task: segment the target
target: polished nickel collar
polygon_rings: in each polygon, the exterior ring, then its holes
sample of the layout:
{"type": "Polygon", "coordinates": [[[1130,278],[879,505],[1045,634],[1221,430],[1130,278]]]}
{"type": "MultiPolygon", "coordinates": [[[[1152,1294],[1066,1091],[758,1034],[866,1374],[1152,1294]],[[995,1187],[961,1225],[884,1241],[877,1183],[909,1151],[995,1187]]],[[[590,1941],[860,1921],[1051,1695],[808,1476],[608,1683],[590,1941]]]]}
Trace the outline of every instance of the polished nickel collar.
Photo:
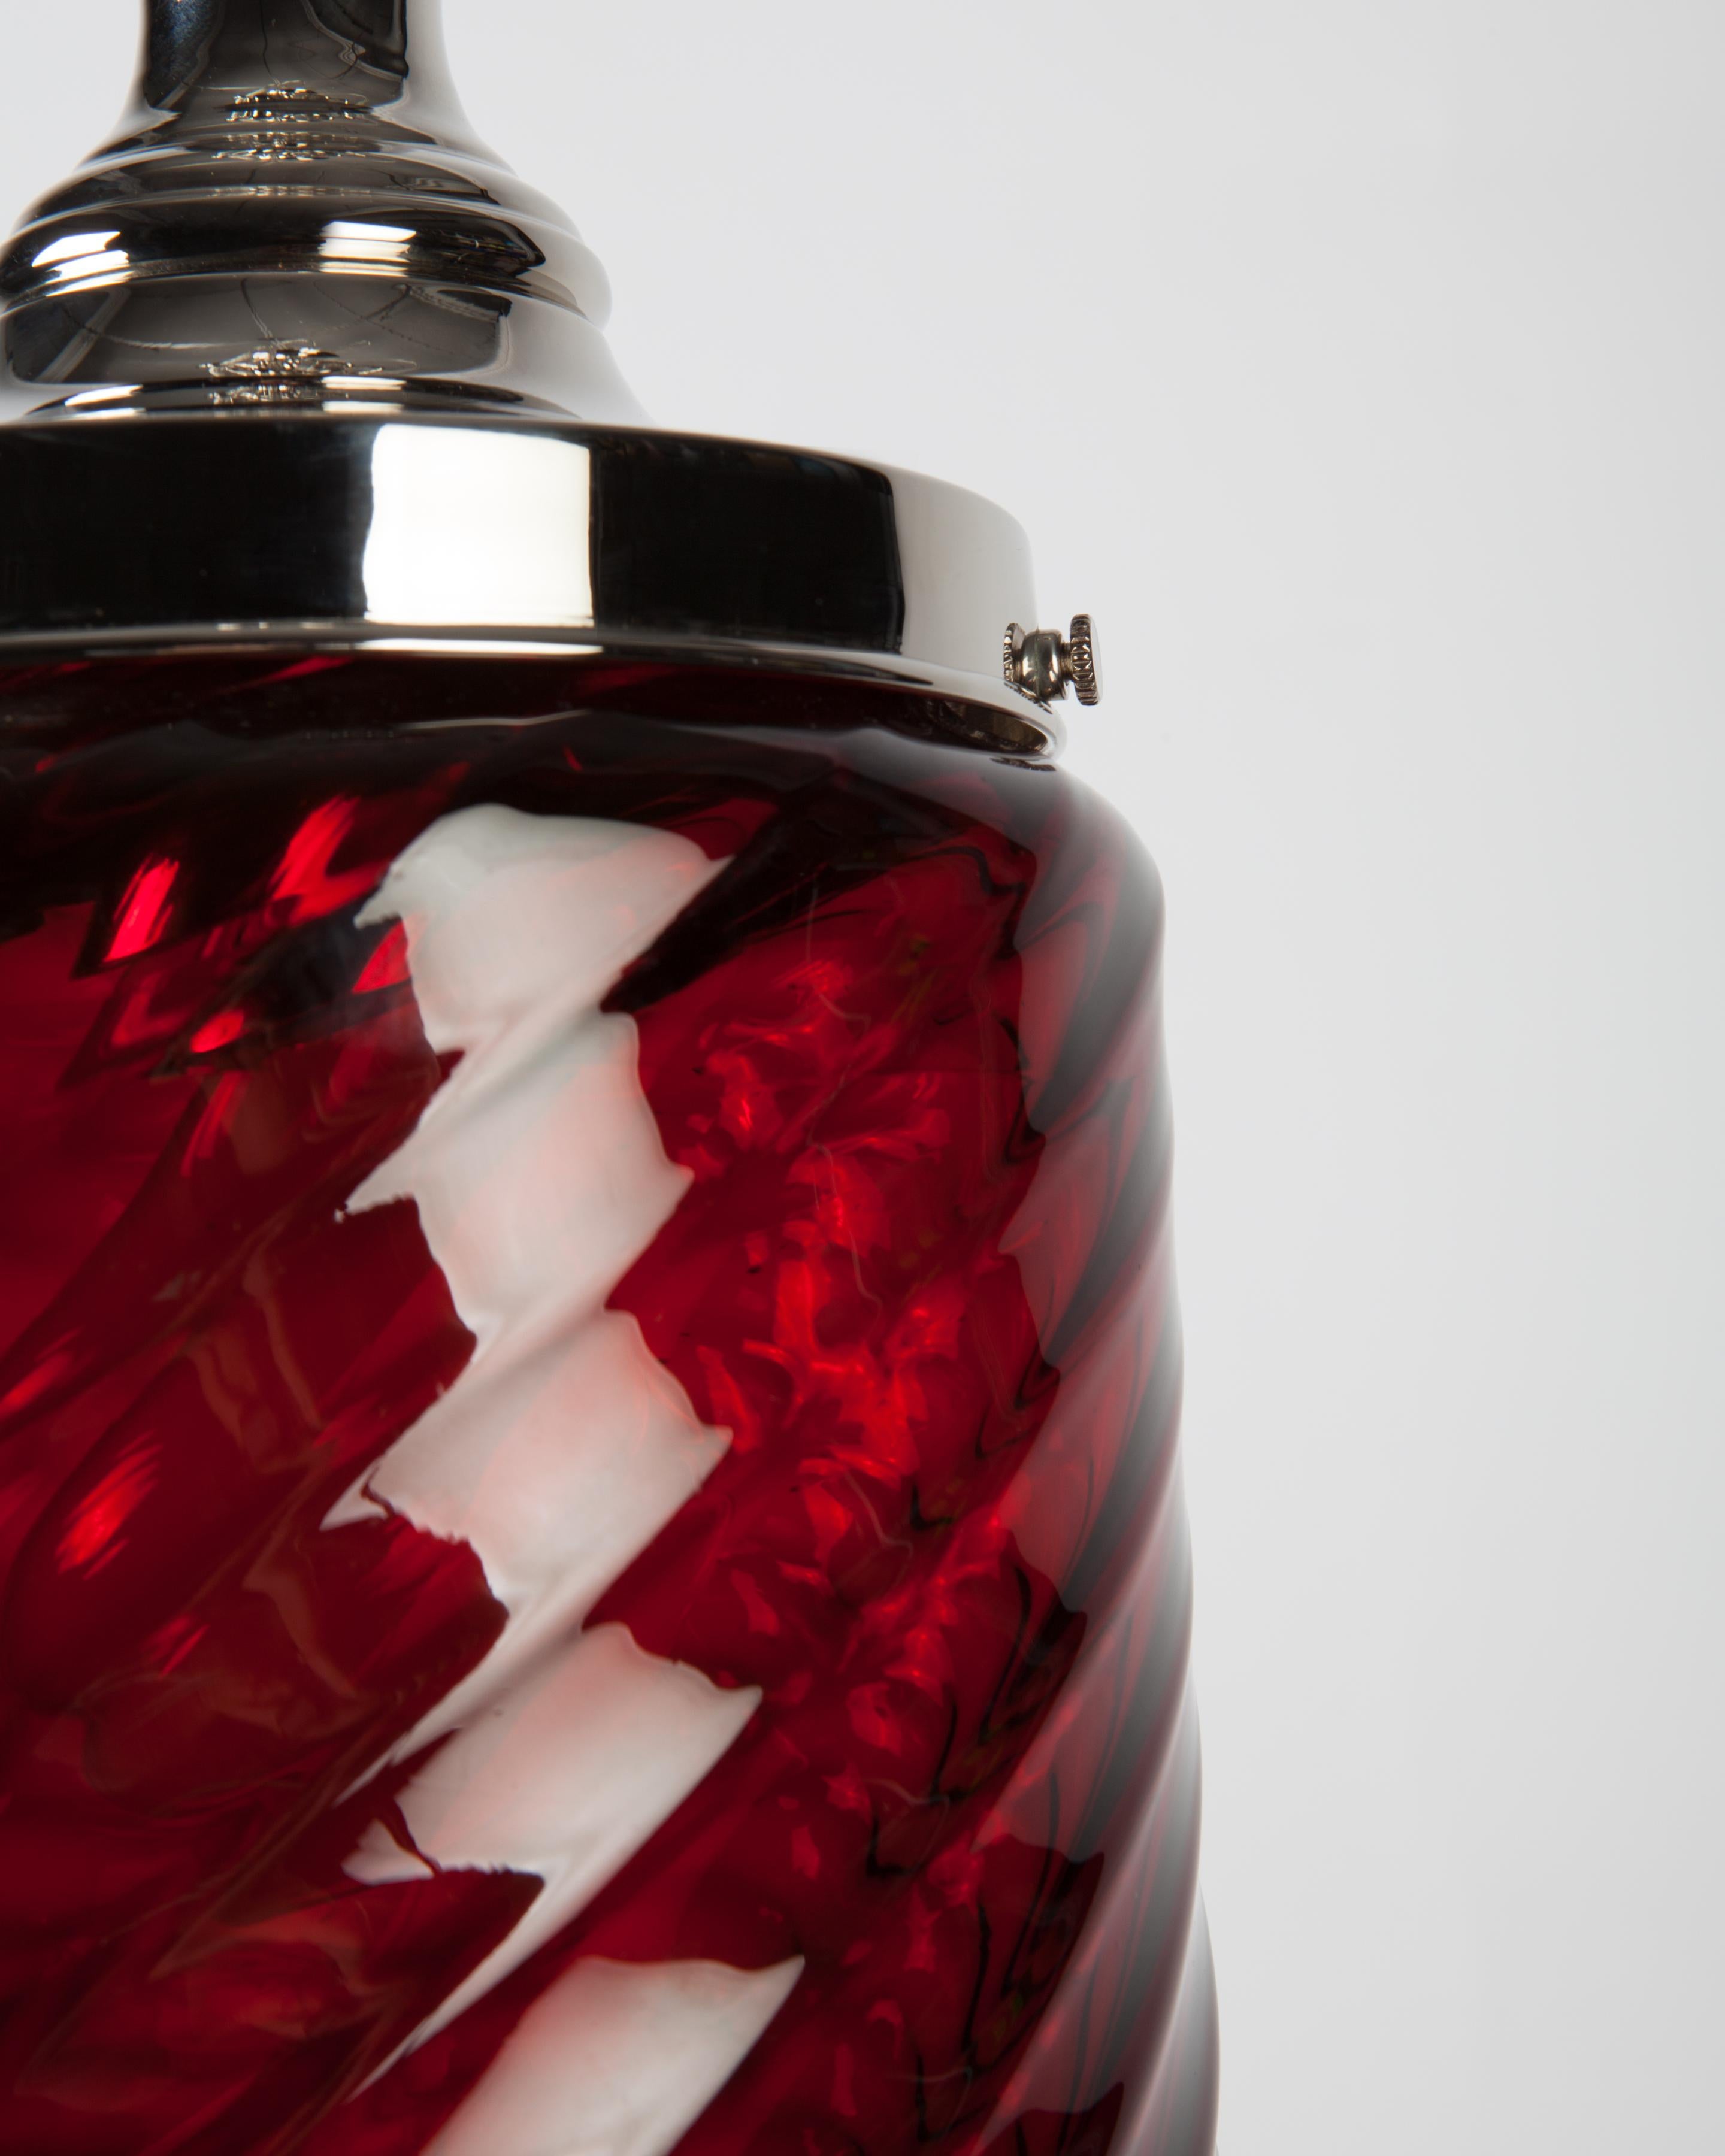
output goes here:
{"type": "Polygon", "coordinates": [[[631,429],[359,413],[338,414],[265,411],[198,417],[134,415],[0,428],[0,654],[180,650],[249,644],[429,649],[552,648],[714,662],[895,685],[968,707],[959,731],[1016,754],[1057,749],[1059,726],[1001,679],[1001,624],[1035,613],[1025,535],[1006,513],[965,490],[885,466],[776,446],[631,429]]]}
{"type": "Polygon", "coordinates": [[[647,429],[599,334],[608,305],[603,273],[557,209],[516,181],[472,137],[445,73],[434,0],[146,0],[143,63],[134,105],[119,137],[31,213],[0,262],[0,654],[163,651],[253,644],[617,652],[870,681],[917,692],[963,738],[1034,755],[1059,746],[1036,680],[1002,678],[1004,624],[1035,619],[1027,546],[1009,516],[958,488],[840,457],[647,429]]]}
{"type": "Polygon", "coordinates": [[[473,136],[449,80],[435,0],[146,0],[142,69],[121,135],[32,211],[0,259],[0,415],[108,409],[328,408],[385,395],[403,408],[539,411],[601,423],[641,418],[600,334],[610,303],[603,271],[557,207],[517,180],[473,136]]]}

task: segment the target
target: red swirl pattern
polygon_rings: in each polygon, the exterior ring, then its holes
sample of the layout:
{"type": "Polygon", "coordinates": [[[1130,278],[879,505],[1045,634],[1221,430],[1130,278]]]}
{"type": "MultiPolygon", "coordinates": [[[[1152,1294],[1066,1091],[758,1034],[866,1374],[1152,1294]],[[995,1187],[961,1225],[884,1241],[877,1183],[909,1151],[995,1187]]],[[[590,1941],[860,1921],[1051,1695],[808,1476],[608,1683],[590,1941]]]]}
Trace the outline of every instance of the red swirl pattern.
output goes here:
{"type": "Polygon", "coordinates": [[[1064,777],[795,710],[797,732],[697,679],[374,660],[300,667],[71,669],[0,683],[0,2143],[17,2156],[413,2156],[432,2147],[547,1989],[581,1961],[802,1968],[778,2016],[678,2144],[686,2156],[908,2151],[1206,2156],[1214,2138],[1216,2035],[1196,1875],[1199,1764],[1186,1683],[1190,1578],[1177,1468],[1178,1348],[1168,1245],[1168,1112],[1158,1027],[1159,898],[1148,864],[1112,814],[1064,777]],[[542,1882],[519,1871],[449,1869],[367,1885],[343,1865],[371,1827],[411,1845],[400,1799],[416,1763],[377,1763],[490,1650],[505,1619],[475,1553],[391,1516],[326,1525],[333,1504],[456,1381],[475,1345],[408,1203],[347,1210],[359,1185],[404,1142],[449,1075],[421,1028],[400,930],[360,918],[393,860],[441,816],[480,803],[674,831],[725,866],[609,999],[638,1028],[639,1082],[688,1194],[612,1296],[729,1451],[589,1617],[759,1702],[741,1738],[565,1929],[426,2042],[402,2048],[520,1919],[542,1882]]]}

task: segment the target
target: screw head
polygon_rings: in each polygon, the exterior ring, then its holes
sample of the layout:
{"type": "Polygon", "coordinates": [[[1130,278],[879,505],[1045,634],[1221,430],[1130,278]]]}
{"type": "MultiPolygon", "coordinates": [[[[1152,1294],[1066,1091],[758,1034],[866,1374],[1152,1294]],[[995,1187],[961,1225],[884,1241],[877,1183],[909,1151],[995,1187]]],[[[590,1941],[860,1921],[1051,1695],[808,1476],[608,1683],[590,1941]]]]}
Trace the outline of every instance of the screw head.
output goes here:
{"type": "Polygon", "coordinates": [[[1102,686],[1092,619],[1087,614],[1079,614],[1073,618],[1063,670],[1073,685],[1081,705],[1095,707],[1101,700],[1102,686]]]}
{"type": "Polygon", "coordinates": [[[1069,684],[1076,688],[1081,703],[1093,706],[1101,700],[1101,682],[1096,653],[1093,623],[1088,614],[1074,617],[1070,639],[1062,638],[1056,630],[1026,630],[1015,621],[1006,629],[1003,650],[1004,677],[1008,686],[1042,706],[1064,698],[1069,684]]]}

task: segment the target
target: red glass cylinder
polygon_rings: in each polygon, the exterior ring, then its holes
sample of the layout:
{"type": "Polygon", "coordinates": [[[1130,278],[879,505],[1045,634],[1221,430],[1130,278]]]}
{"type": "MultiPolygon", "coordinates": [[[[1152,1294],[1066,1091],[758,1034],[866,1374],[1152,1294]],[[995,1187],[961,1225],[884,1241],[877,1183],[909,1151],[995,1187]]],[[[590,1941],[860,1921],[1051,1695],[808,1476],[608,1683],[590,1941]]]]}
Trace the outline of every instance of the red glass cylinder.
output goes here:
{"type": "Polygon", "coordinates": [[[1168,1250],[1169,1117],[1159,1030],[1160,892],[1146,857],[1110,808],[1051,765],[947,742],[912,696],[715,669],[367,654],[95,660],[0,677],[0,2145],[16,2156],[526,2156],[960,2152],[1209,2156],[1215,2123],[1215,2020],[1196,1875],[1199,1761],[1187,1684],[1189,1570],[1176,1456],[1180,1359],[1168,1250]]]}

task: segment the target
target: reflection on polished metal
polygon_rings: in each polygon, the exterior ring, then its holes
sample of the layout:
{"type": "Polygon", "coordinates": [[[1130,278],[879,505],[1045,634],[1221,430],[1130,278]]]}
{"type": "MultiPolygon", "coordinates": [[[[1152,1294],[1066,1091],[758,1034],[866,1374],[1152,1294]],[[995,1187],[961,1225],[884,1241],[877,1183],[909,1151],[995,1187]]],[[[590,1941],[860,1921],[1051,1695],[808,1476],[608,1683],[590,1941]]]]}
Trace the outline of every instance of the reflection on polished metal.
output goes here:
{"type": "Polygon", "coordinates": [[[134,102],[118,137],[32,211],[0,259],[0,400],[10,414],[120,407],[158,408],[367,403],[536,410],[607,424],[641,418],[600,335],[609,300],[603,270],[554,205],[515,178],[471,134],[444,68],[437,0],[146,0],[143,62],[134,102]]]}
{"type": "Polygon", "coordinates": [[[710,660],[891,684],[964,705],[973,716],[957,727],[1016,753],[1045,753],[1060,742],[1052,715],[1031,711],[1000,682],[993,661],[1001,613],[1034,604],[1029,545],[1015,521],[978,495],[911,473],[809,452],[649,430],[513,421],[365,416],[280,411],[208,416],[138,416],[1,428],[0,651],[203,646],[249,641],[422,646],[555,644],[710,660]]]}
{"type": "Polygon", "coordinates": [[[1004,678],[1009,688],[1042,706],[1064,698],[1069,684],[1075,689],[1080,704],[1091,707],[1101,703],[1102,690],[1092,619],[1087,613],[1073,618],[1069,638],[1050,630],[1025,631],[1016,619],[1010,623],[1005,633],[1003,655],[1004,678]]]}
{"type": "MultiPolygon", "coordinates": [[[[649,431],[600,335],[609,303],[603,272],[557,208],[512,177],[472,136],[446,74],[435,0],[145,0],[144,62],[120,136],[31,212],[0,263],[0,650],[184,649],[247,642],[434,648],[539,644],[705,660],[891,685],[922,699],[922,722],[1018,756],[1057,752],[1061,730],[1033,684],[999,672],[999,623],[1035,616],[1028,547],[1012,519],[964,490],[889,468],[786,448],[649,431]]],[[[1091,701],[1095,666],[1076,629],[1065,675],[1091,701]]]]}

